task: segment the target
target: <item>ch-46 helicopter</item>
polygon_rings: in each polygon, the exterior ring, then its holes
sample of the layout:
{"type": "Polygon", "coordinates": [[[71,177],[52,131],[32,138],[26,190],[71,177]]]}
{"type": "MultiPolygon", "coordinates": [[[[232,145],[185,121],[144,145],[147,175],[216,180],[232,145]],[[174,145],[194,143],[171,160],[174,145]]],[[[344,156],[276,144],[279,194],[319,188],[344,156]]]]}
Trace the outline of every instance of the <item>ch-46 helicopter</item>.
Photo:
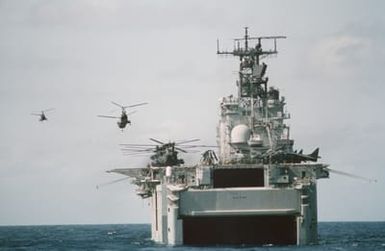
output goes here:
{"type": "Polygon", "coordinates": [[[35,112],[31,113],[31,115],[38,116],[39,116],[39,121],[42,122],[48,120],[48,119],[45,113],[51,111],[55,109],[56,108],[48,108],[50,109],[46,109],[39,112],[35,112]]]}
{"type": "Polygon", "coordinates": [[[129,108],[135,107],[148,104],[147,102],[124,106],[112,101],[111,102],[111,103],[121,108],[122,110],[121,115],[119,116],[100,115],[97,116],[99,117],[106,118],[110,118],[119,119],[119,121],[117,123],[118,127],[123,130],[125,128],[127,124],[131,125],[131,120],[128,119],[128,116],[136,112],[136,111],[127,112],[126,109],[129,108]]]}

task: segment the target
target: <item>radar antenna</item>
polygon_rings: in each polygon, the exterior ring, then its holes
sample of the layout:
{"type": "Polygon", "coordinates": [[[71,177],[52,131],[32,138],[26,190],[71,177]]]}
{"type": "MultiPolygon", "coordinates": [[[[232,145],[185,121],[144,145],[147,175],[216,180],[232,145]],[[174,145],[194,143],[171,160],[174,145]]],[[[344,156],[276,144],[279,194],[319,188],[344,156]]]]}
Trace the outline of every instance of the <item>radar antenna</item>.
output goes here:
{"type": "Polygon", "coordinates": [[[258,65],[261,56],[266,56],[276,54],[278,53],[277,48],[277,39],[286,39],[286,36],[270,36],[250,37],[248,34],[248,27],[244,27],[245,31],[244,37],[240,38],[234,38],[234,47],[233,51],[220,51],[219,40],[217,40],[217,54],[222,55],[231,55],[240,57],[240,60],[247,56],[252,58],[258,65]],[[273,40],[274,46],[271,50],[262,50],[262,40],[273,40]],[[254,40],[258,40],[254,47],[249,47],[249,42],[254,40]],[[242,40],[244,42],[244,46],[242,48],[241,44],[242,40]]]}
{"type": "Polygon", "coordinates": [[[238,93],[239,99],[249,103],[251,108],[250,121],[251,126],[253,129],[254,119],[254,107],[257,103],[261,103],[260,107],[265,107],[264,117],[268,117],[267,105],[268,91],[267,84],[268,78],[264,76],[266,72],[267,65],[260,62],[262,58],[271,55],[277,54],[277,40],[286,38],[286,36],[267,36],[251,37],[248,33],[248,27],[244,27],[244,33],[245,31],[243,38],[234,38],[234,47],[233,51],[221,51],[219,48],[219,40],[217,40],[217,54],[222,55],[232,55],[240,58],[239,80],[237,81],[238,93]],[[273,48],[267,50],[262,48],[262,40],[273,40],[273,48]],[[243,41],[243,46],[241,45],[243,41]]]}

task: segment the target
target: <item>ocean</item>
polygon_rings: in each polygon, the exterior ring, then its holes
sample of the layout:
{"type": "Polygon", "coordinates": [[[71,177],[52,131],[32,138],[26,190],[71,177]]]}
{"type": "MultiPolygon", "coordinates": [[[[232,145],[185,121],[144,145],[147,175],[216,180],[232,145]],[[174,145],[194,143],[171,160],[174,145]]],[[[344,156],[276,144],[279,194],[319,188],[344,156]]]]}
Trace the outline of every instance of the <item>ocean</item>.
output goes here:
{"type": "Polygon", "coordinates": [[[233,246],[219,247],[190,247],[186,246],[174,247],[170,247],[153,243],[150,239],[151,231],[149,224],[128,224],[106,225],[60,225],[38,226],[0,226],[0,250],[144,250],[162,251],[164,250],[177,251],[200,250],[208,250],[212,251],[219,250],[223,251],[238,250],[246,251],[251,250],[259,250],[284,251],[299,250],[303,251],[310,250],[381,250],[385,250],[385,222],[319,222],[319,244],[308,246],[263,246],[257,247],[243,246],[231,247],[233,246]]]}

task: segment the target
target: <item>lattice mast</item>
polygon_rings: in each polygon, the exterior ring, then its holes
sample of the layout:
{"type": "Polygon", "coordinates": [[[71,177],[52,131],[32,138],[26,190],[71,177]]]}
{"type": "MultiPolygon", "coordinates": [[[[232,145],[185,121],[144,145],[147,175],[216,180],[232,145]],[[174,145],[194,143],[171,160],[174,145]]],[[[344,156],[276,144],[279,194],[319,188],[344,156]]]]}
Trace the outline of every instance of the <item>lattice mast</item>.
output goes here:
{"type": "Polygon", "coordinates": [[[239,57],[240,61],[239,80],[237,83],[239,98],[261,99],[264,102],[266,102],[268,92],[267,87],[268,77],[264,77],[266,71],[267,65],[263,63],[261,65],[261,59],[269,55],[277,54],[277,39],[286,39],[286,36],[272,36],[250,37],[248,34],[248,27],[245,27],[245,34],[243,38],[238,38],[234,39],[234,49],[232,52],[219,50],[219,40],[217,40],[217,54],[222,55],[231,55],[239,57]],[[274,48],[271,50],[262,50],[262,40],[273,40],[274,44],[274,48]],[[252,40],[257,40],[255,47],[250,47],[248,43],[252,40]],[[243,46],[241,45],[243,41],[243,46]]]}

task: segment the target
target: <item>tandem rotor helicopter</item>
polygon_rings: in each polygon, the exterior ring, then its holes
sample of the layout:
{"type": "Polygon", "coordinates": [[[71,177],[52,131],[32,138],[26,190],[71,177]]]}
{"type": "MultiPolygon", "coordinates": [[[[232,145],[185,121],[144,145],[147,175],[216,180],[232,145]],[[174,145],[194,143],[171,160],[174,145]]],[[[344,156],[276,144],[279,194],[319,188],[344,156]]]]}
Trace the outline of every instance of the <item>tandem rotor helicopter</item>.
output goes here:
{"type": "Polygon", "coordinates": [[[110,118],[119,119],[119,120],[117,123],[118,127],[123,130],[126,126],[127,124],[131,125],[131,120],[128,119],[128,116],[136,112],[136,111],[127,112],[126,109],[129,108],[140,106],[148,104],[147,102],[139,103],[137,104],[124,106],[115,102],[111,101],[111,103],[121,108],[122,110],[121,115],[119,116],[102,115],[98,115],[98,117],[106,118],[110,118]]]}
{"type": "Polygon", "coordinates": [[[32,115],[41,117],[39,119],[40,123],[41,122],[48,120],[48,119],[45,113],[51,111],[52,111],[56,108],[48,108],[50,109],[46,109],[39,112],[41,113],[37,112],[34,112],[30,114],[32,115]]]}

